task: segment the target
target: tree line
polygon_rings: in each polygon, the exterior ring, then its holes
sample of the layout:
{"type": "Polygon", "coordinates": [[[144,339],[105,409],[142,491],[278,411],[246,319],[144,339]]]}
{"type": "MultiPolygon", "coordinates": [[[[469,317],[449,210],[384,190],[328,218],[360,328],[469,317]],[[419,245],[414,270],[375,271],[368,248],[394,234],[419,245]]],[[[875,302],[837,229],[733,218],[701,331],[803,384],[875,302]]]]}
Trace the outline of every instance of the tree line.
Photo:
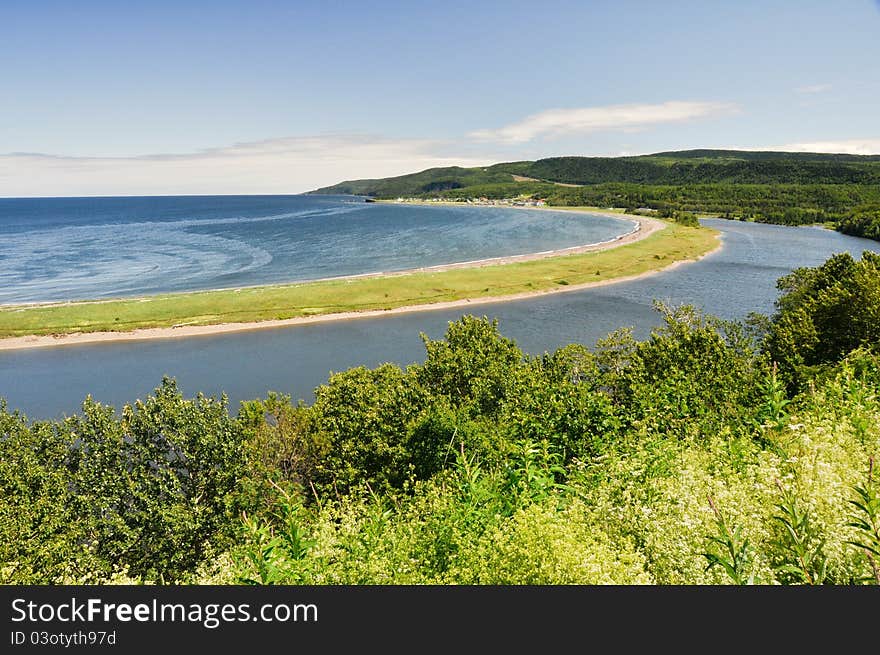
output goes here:
{"type": "Polygon", "coordinates": [[[411,196],[464,187],[512,182],[515,175],[547,182],[588,186],[609,183],[656,185],[752,184],[769,185],[876,185],[880,180],[880,156],[865,156],[813,153],[803,153],[693,150],[627,157],[555,157],[532,161],[507,162],[485,167],[451,167],[435,168],[396,177],[348,181],[313,191],[320,194],[347,193],[380,197],[411,196]]]}

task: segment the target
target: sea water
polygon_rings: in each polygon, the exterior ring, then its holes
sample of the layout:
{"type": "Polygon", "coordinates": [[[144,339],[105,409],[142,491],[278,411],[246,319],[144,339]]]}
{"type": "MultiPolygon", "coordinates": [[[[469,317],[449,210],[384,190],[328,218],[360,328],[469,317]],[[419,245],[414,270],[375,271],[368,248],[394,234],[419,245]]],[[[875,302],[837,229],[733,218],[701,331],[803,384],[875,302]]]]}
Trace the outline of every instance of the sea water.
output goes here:
{"type": "Polygon", "coordinates": [[[606,241],[633,229],[634,223],[626,219],[572,212],[497,207],[368,203],[359,197],[293,195],[289,196],[217,196],[0,199],[0,304],[120,297],[300,281],[330,277],[392,271],[551,250],[606,241]]]}

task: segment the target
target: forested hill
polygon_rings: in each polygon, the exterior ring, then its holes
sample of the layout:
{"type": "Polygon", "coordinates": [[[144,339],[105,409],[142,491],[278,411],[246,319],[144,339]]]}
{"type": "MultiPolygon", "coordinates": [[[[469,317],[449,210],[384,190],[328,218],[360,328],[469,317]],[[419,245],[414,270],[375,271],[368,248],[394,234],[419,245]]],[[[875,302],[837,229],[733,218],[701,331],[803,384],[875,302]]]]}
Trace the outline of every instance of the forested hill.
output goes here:
{"type": "Polygon", "coordinates": [[[543,199],[550,206],[585,206],[620,207],[631,211],[648,208],[663,217],[696,221],[693,214],[713,215],[736,219],[790,225],[834,223],[841,232],[880,240],[880,155],[863,156],[839,154],[705,150],[692,150],[633,157],[558,157],[532,161],[510,162],[475,168],[445,167],[391,178],[348,181],[311,192],[319,194],[353,194],[380,198],[417,197],[450,200],[521,198],[543,199]]]}
{"type": "Polygon", "coordinates": [[[629,183],[661,185],[728,184],[880,184],[880,155],[863,156],[839,154],[735,151],[725,150],[692,150],[631,157],[557,157],[531,161],[501,163],[486,167],[469,168],[453,167],[437,168],[390,178],[348,181],[312,191],[319,194],[352,194],[386,198],[401,196],[415,196],[484,185],[494,185],[515,182],[539,181],[564,184],[591,185],[607,183],[629,183]]]}

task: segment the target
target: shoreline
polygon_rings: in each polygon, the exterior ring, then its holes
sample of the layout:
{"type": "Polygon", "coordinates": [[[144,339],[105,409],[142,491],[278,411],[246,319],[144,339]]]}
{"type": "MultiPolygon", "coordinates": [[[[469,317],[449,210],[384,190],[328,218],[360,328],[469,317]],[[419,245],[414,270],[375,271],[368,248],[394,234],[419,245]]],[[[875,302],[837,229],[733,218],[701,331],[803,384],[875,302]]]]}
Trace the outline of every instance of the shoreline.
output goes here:
{"type": "MultiPolygon", "coordinates": [[[[486,296],[439,302],[408,305],[395,308],[340,312],[298,317],[247,322],[230,322],[202,325],[183,325],[168,327],[138,328],[130,331],[103,331],[42,335],[34,335],[0,338],[0,351],[106,343],[197,337],[267,329],[282,328],[326,322],[372,318],[424,311],[435,311],[529,299],[545,295],[578,291],[636,280],[671,270],[685,264],[698,261],[723,249],[722,235],[716,234],[717,246],[694,258],[678,260],[666,266],[636,274],[602,280],[506,295],[486,296]]],[[[604,243],[573,247],[583,253],[607,250],[638,241],[666,228],[666,224],[658,220],[641,216],[608,213],[616,217],[624,217],[637,221],[638,227],[633,231],[604,243]]],[[[570,247],[561,251],[550,251],[453,264],[441,265],[443,270],[454,268],[472,268],[576,254],[570,247]]],[[[438,272],[437,266],[385,274],[379,273],[367,275],[386,277],[427,271],[438,272]]]]}
{"type": "MultiPolygon", "coordinates": [[[[105,304],[121,301],[143,301],[158,297],[206,294],[217,292],[270,288],[288,288],[316,283],[402,276],[417,273],[435,273],[458,269],[477,268],[523,262],[607,250],[644,239],[668,225],[662,221],[649,217],[578,207],[569,207],[558,211],[582,210],[586,213],[626,220],[635,224],[632,230],[603,241],[532,253],[498,256],[473,260],[389,271],[378,271],[284,282],[161,293],[140,296],[66,300],[41,301],[6,304],[0,303],[0,311],[73,305],[105,304]]],[[[377,202],[392,204],[408,204],[422,206],[459,205],[463,203],[441,202],[414,202],[400,203],[382,200],[377,202]]],[[[513,209],[543,211],[556,211],[558,208],[538,207],[507,207],[513,209]]],[[[0,350],[3,341],[10,337],[0,337],[0,350]]]]}

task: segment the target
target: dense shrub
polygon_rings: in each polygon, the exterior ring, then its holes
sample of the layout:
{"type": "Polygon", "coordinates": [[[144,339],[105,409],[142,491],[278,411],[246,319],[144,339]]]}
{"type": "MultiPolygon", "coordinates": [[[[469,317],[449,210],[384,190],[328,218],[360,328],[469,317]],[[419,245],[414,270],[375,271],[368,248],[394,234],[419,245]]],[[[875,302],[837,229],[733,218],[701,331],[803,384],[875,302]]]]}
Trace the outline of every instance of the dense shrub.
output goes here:
{"type": "Polygon", "coordinates": [[[766,364],[742,326],[703,315],[691,307],[670,308],[658,303],[664,322],[664,326],[653,331],[649,339],[637,343],[624,334],[602,342],[599,358],[607,374],[607,384],[621,413],[634,429],[672,436],[701,431],[711,435],[726,426],[738,427],[747,422],[759,395],[760,384],[767,372],[766,364]]]}
{"type": "Polygon", "coordinates": [[[167,379],[146,401],[124,406],[120,419],[111,408],[86,399],[82,414],[57,423],[38,423],[28,429],[20,418],[0,410],[0,423],[5,424],[3,461],[4,513],[0,523],[6,555],[1,569],[10,580],[40,582],[101,578],[123,570],[137,579],[173,581],[185,578],[204,560],[227,544],[239,520],[230,510],[242,473],[242,434],[239,424],[229,416],[225,402],[200,397],[185,401],[173,381],[167,379]]]}
{"type": "Polygon", "coordinates": [[[819,267],[798,269],[779,280],[778,285],[783,294],[777,302],[777,313],[773,318],[766,341],[766,349],[796,389],[824,368],[839,361],[850,352],[861,347],[877,350],[880,345],[880,255],[867,250],[857,262],[847,253],[835,255],[819,267]]]}
{"type": "Polygon", "coordinates": [[[872,239],[880,241],[880,205],[876,204],[872,205],[866,205],[855,208],[853,212],[838,223],[837,229],[846,234],[872,239]]]}
{"type": "Polygon", "coordinates": [[[372,370],[361,367],[333,375],[327,384],[316,389],[316,399],[312,408],[314,427],[322,436],[321,441],[327,444],[327,453],[317,465],[316,481],[320,494],[345,493],[361,484],[367,483],[378,494],[401,486],[412,472],[408,444],[411,426],[427,406],[428,394],[416,380],[396,366],[386,364],[372,370]]]}

